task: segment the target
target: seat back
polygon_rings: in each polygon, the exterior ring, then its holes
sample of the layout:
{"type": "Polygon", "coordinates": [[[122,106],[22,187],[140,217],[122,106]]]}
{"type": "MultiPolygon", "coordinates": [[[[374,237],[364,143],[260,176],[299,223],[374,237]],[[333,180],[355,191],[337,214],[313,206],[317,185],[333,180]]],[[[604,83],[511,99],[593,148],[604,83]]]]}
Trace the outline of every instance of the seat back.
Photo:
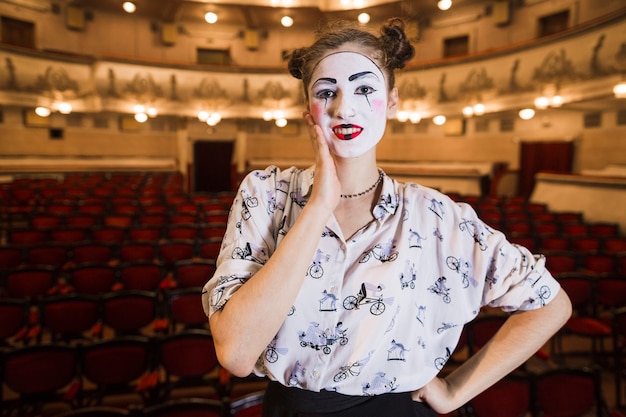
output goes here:
{"type": "Polygon", "coordinates": [[[585,368],[568,368],[562,367],[548,370],[535,375],[534,388],[534,396],[536,400],[536,411],[543,415],[554,417],[577,417],[595,414],[598,417],[603,415],[605,404],[601,388],[602,387],[600,377],[597,371],[585,368]]]}

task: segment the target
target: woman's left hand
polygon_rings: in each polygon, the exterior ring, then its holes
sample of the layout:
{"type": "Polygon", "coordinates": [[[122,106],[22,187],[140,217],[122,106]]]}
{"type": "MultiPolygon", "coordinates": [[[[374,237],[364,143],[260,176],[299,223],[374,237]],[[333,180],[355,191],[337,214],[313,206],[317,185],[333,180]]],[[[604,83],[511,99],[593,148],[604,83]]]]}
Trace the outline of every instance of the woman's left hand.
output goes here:
{"type": "Polygon", "coordinates": [[[455,405],[452,396],[449,385],[445,379],[437,377],[434,377],[428,384],[417,390],[412,392],[412,399],[417,402],[422,402],[427,404],[436,412],[440,414],[446,414],[458,409],[461,405],[455,405]]]}

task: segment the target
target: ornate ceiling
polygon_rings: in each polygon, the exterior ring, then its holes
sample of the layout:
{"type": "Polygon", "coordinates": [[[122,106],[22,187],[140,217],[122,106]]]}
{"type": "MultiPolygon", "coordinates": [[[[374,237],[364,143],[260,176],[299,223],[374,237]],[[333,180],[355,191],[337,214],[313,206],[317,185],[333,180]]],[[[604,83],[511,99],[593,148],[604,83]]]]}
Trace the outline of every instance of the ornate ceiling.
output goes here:
{"type": "MultiPolygon", "coordinates": [[[[315,29],[321,21],[342,18],[356,19],[357,15],[364,11],[369,13],[373,22],[382,21],[393,16],[422,21],[444,13],[437,8],[437,0],[405,0],[401,1],[385,0],[213,0],[135,0],[137,8],[135,15],[152,19],[157,22],[178,23],[196,23],[204,21],[204,15],[210,11],[217,13],[220,20],[215,24],[260,29],[266,29],[279,24],[281,16],[288,13],[294,20],[294,25],[315,29]],[[360,3],[364,7],[354,7],[360,3]]],[[[121,0],[63,0],[67,3],[90,10],[124,14],[121,0]]],[[[484,0],[453,0],[453,10],[459,10],[466,7],[484,4],[486,8],[494,1],[484,0]]],[[[46,3],[59,3],[59,1],[35,0],[4,0],[10,2],[36,1],[46,3]]]]}

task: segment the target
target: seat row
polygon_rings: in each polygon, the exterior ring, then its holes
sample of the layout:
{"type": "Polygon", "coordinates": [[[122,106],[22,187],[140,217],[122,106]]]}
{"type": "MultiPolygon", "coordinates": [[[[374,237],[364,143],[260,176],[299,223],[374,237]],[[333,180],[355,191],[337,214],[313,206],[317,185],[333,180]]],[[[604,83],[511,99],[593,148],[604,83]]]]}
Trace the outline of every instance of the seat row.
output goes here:
{"type": "MultiPolygon", "coordinates": [[[[122,394],[135,396],[135,403],[125,401],[123,411],[107,415],[140,415],[157,407],[170,410],[177,409],[177,413],[147,414],[165,416],[207,415],[219,416],[236,415],[237,408],[232,406],[242,400],[232,398],[233,380],[219,369],[211,336],[207,331],[191,330],[174,335],[151,338],[136,336],[125,336],[78,346],[58,345],[42,345],[15,349],[4,356],[3,379],[6,386],[17,394],[17,399],[5,402],[11,409],[25,407],[27,403],[38,405],[40,410],[48,401],[64,402],[75,410],[60,414],[64,417],[86,415],[88,408],[101,406],[105,400],[122,394]],[[184,408],[172,406],[176,402],[176,390],[194,387],[196,395],[204,399],[181,401],[188,403],[204,403],[204,408],[188,406],[196,409],[196,414],[186,414],[184,408]],[[49,364],[42,368],[41,363],[49,364]]],[[[456,414],[477,417],[491,417],[495,415],[503,417],[562,415],[580,417],[589,415],[608,416],[609,410],[603,392],[602,380],[598,370],[579,367],[551,367],[531,372],[519,371],[509,375],[477,396],[460,409],[456,414]]],[[[254,404],[259,409],[263,398],[260,392],[254,391],[253,397],[244,394],[241,398],[254,404]]]]}
{"type": "Polygon", "coordinates": [[[203,286],[215,271],[215,260],[202,258],[185,259],[170,263],[158,263],[151,261],[138,261],[115,264],[103,263],[87,263],[73,265],[64,270],[41,266],[30,266],[7,270],[4,275],[0,275],[0,296],[15,298],[22,298],[34,300],[58,293],[75,292],[83,294],[96,294],[118,289],[126,289],[156,291],[166,288],[183,288],[203,286]]]}
{"type": "Polygon", "coordinates": [[[119,226],[112,224],[103,226],[65,227],[57,227],[48,229],[20,228],[8,229],[6,236],[7,243],[11,245],[34,245],[46,243],[53,243],[68,244],[84,242],[117,243],[128,241],[156,242],[162,239],[195,239],[219,237],[223,237],[226,230],[226,222],[220,218],[216,222],[208,223],[178,223],[174,221],[167,223],[149,223],[137,225],[119,226]]]}
{"type": "Polygon", "coordinates": [[[174,225],[193,225],[200,227],[206,224],[210,225],[225,224],[228,218],[228,212],[222,209],[210,211],[190,211],[142,213],[138,214],[120,213],[110,213],[106,214],[94,213],[64,214],[37,214],[13,218],[5,222],[5,229],[10,239],[13,234],[19,234],[29,230],[41,234],[46,232],[50,233],[62,234],[65,229],[85,234],[90,228],[122,228],[159,227],[163,228],[174,225]]]}
{"type": "Polygon", "coordinates": [[[193,388],[197,396],[213,399],[219,410],[231,405],[232,383],[219,366],[212,337],[207,329],[191,329],[168,335],[140,336],[118,336],[103,340],[86,341],[76,345],[52,343],[15,347],[5,350],[1,362],[3,389],[2,404],[8,415],[13,411],[21,412],[30,411],[37,416],[45,406],[54,403],[63,403],[69,408],[76,409],[115,404],[123,405],[127,409],[139,410],[174,400],[180,395],[184,395],[185,389],[193,388]]]}
{"type": "Polygon", "coordinates": [[[598,277],[609,276],[613,276],[626,278],[626,253],[606,253],[579,251],[557,250],[546,250],[541,252],[546,256],[546,264],[549,271],[555,276],[570,273],[584,273],[598,277]]]}
{"type": "Polygon", "coordinates": [[[0,298],[0,347],[10,347],[49,343],[73,344],[104,339],[124,335],[174,334],[188,329],[197,328],[204,329],[208,328],[207,318],[202,308],[200,287],[165,289],[161,291],[133,290],[114,290],[99,294],[63,293],[43,297],[37,300],[29,300],[22,298],[0,298]]]}

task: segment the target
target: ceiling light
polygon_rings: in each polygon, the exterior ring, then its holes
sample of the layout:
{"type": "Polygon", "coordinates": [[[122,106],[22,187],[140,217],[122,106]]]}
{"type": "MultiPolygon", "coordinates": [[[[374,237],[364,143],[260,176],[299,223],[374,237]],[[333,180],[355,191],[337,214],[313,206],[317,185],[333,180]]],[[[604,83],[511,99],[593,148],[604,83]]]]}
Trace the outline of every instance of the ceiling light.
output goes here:
{"type": "Polygon", "coordinates": [[[421,114],[417,112],[413,112],[409,115],[409,119],[411,123],[416,124],[420,122],[421,120],[421,114]]]}
{"type": "Polygon", "coordinates": [[[206,22],[210,24],[213,24],[217,22],[218,18],[217,14],[213,12],[207,12],[204,17],[206,22]]]}
{"type": "Polygon", "coordinates": [[[122,6],[124,11],[125,11],[128,13],[134,13],[136,10],[136,6],[133,2],[129,1],[125,1],[122,6]]]}
{"type": "Polygon", "coordinates": [[[292,18],[289,16],[283,16],[281,19],[281,23],[283,27],[291,27],[293,24],[294,23],[293,18],[292,18]]]}
{"type": "Polygon", "coordinates": [[[442,115],[438,115],[433,118],[433,123],[436,125],[440,126],[446,123],[446,117],[442,115]]]}
{"type": "Polygon", "coordinates": [[[358,18],[359,23],[363,24],[367,24],[370,20],[370,15],[367,13],[362,13],[358,15],[357,20],[358,18]]]}
{"type": "Polygon", "coordinates": [[[537,109],[545,109],[549,106],[550,102],[550,101],[547,97],[541,96],[543,97],[539,97],[534,100],[534,104],[537,109]]]}
{"type": "Polygon", "coordinates": [[[47,107],[40,106],[35,108],[35,112],[38,116],[43,117],[47,117],[51,114],[51,110],[47,107]]]}
{"type": "Polygon", "coordinates": [[[409,113],[406,111],[399,111],[396,116],[397,120],[401,122],[406,122],[409,118],[409,113]]]}
{"type": "Polygon", "coordinates": [[[156,117],[158,113],[158,110],[154,107],[149,107],[147,110],[147,115],[152,118],[156,117]]]}
{"type": "Polygon", "coordinates": [[[218,124],[221,120],[222,118],[221,114],[216,112],[217,113],[211,113],[206,122],[209,126],[214,126],[218,124]]]}
{"type": "Polygon", "coordinates": [[[550,105],[553,107],[561,107],[564,101],[561,95],[556,95],[552,97],[550,101],[550,105]]]}
{"type": "Polygon", "coordinates": [[[614,94],[616,98],[626,98],[626,82],[622,81],[614,86],[613,91],[614,94]]]}
{"type": "Polygon", "coordinates": [[[478,116],[484,115],[485,111],[485,105],[481,103],[478,103],[473,106],[473,113],[478,116]]]}
{"type": "Polygon", "coordinates": [[[72,108],[71,104],[65,102],[61,102],[57,104],[58,110],[61,114],[69,114],[72,112],[72,108]]]}
{"type": "Polygon", "coordinates": [[[465,117],[469,117],[473,116],[474,112],[474,110],[472,106],[467,106],[463,108],[462,112],[465,117]]]}
{"type": "Polygon", "coordinates": [[[136,113],[134,116],[134,118],[137,122],[142,123],[146,122],[148,118],[148,115],[145,113],[136,113]]]}
{"type": "Polygon", "coordinates": [[[524,120],[529,120],[533,118],[535,114],[535,110],[530,108],[526,108],[519,111],[519,117],[524,120]]]}
{"type": "Polygon", "coordinates": [[[281,127],[281,128],[286,126],[288,122],[287,121],[285,118],[280,118],[275,121],[276,126],[281,127]]]}
{"type": "Polygon", "coordinates": [[[206,122],[207,121],[209,117],[209,113],[208,112],[203,110],[203,111],[198,112],[197,116],[200,122],[206,122]]]}
{"type": "Polygon", "coordinates": [[[437,5],[439,9],[444,11],[450,9],[450,8],[452,5],[452,1],[450,0],[440,0],[437,4],[437,5]]]}

